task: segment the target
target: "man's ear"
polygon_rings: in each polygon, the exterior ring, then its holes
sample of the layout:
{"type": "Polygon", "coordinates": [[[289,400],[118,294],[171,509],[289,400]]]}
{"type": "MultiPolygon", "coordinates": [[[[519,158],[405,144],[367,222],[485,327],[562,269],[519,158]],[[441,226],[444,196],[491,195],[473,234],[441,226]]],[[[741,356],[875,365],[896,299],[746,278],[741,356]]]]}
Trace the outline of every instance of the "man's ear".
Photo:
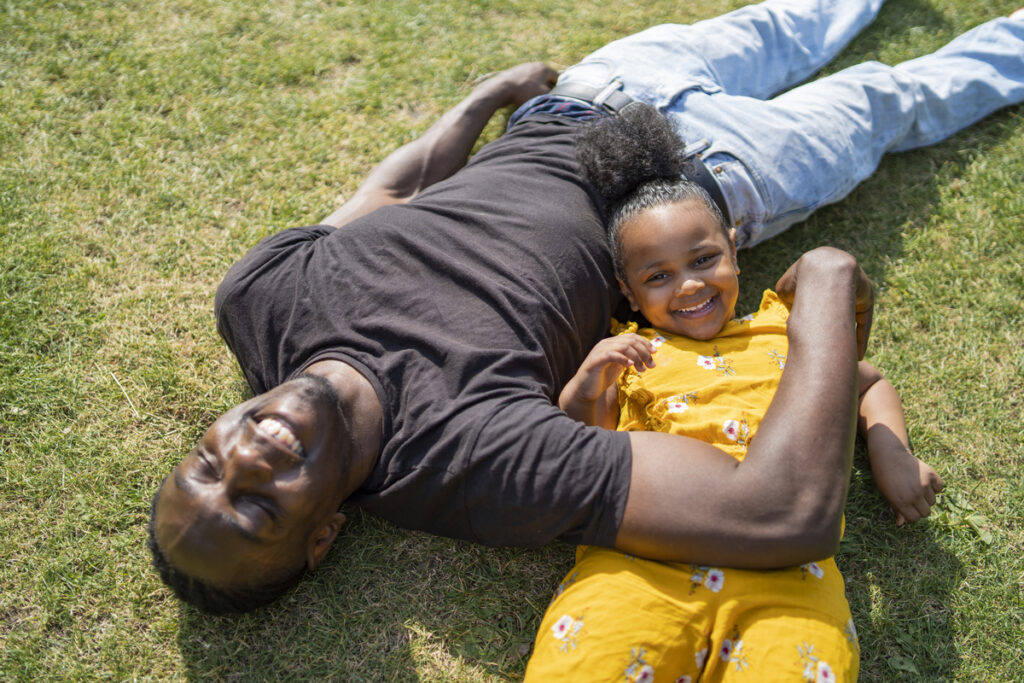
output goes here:
{"type": "Polygon", "coordinates": [[[339,532],[346,519],[345,515],[339,511],[330,516],[311,534],[307,543],[307,569],[312,570],[323,560],[339,532]]]}
{"type": "Polygon", "coordinates": [[[639,311],[639,307],[633,294],[626,284],[619,277],[615,277],[621,292],[628,302],[632,311],[639,311]]]}

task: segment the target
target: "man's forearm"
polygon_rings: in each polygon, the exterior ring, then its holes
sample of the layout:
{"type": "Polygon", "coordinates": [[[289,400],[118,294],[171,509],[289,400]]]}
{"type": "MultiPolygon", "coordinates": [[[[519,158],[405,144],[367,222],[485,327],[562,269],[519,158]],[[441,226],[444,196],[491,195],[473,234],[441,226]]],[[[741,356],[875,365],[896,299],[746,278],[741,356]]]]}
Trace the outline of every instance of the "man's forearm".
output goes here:
{"type": "Polygon", "coordinates": [[[838,544],[840,524],[849,478],[856,428],[858,385],[855,311],[857,284],[862,274],[853,257],[835,250],[817,250],[804,256],[798,264],[799,284],[796,290],[788,324],[789,349],[784,373],[772,402],[762,421],[748,457],[754,469],[762,469],[779,488],[778,500],[788,500],[794,511],[806,517],[806,533],[820,536],[823,543],[838,544]]]}
{"type": "Polygon", "coordinates": [[[556,72],[540,62],[519,65],[493,76],[477,86],[472,93],[451,109],[418,138],[394,151],[372,171],[351,199],[325,219],[322,223],[339,227],[382,206],[409,201],[425,188],[450,176],[464,166],[477,140],[491,117],[501,108],[518,104],[533,96],[546,92],[554,82],[556,72]]]}
{"type": "Polygon", "coordinates": [[[499,84],[487,81],[476,87],[473,92],[445,114],[417,139],[403,146],[391,154],[368,176],[366,184],[387,189],[392,195],[408,198],[414,196],[427,187],[448,177],[465,165],[473,146],[491,117],[506,104],[507,99],[499,84]]]}

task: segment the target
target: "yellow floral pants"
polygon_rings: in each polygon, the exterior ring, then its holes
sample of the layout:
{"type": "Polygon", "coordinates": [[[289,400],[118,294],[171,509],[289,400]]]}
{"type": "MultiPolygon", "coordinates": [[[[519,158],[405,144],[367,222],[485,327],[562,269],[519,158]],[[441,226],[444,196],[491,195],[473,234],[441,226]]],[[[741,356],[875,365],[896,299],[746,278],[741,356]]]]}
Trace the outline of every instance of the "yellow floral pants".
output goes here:
{"type": "Polygon", "coordinates": [[[730,681],[857,681],[859,648],[840,573],[832,559],[777,571],[753,571],[647,561],[604,548],[582,547],[577,550],[577,564],[566,577],[542,620],[525,681],[661,681],[682,683],[730,681]]]}

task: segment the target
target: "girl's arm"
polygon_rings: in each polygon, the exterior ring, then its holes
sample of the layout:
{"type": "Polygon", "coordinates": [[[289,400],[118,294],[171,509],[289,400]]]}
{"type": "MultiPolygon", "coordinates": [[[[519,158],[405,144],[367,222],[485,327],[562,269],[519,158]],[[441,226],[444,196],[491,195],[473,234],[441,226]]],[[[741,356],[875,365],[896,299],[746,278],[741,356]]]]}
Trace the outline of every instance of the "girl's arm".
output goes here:
{"type": "Polygon", "coordinates": [[[858,417],[858,431],[866,439],[872,474],[877,486],[897,514],[897,526],[929,516],[931,507],[935,502],[935,495],[943,489],[942,479],[930,466],[912,455],[909,443],[902,406],[895,388],[878,370],[862,360],[859,364],[860,395],[858,417]]]}
{"type": "Polygon", "coordinates": [[[579,370],[563,389],[559,397],[559,407],[572,418],[586,424],[611,429],[616,429],[619,414],[617,380],[623,371],[632,364],[640,373],[649,367],[654,367],[652,343],[638,335],[630,333],[607,338],[597,343],[584,360],[579,370]]]}

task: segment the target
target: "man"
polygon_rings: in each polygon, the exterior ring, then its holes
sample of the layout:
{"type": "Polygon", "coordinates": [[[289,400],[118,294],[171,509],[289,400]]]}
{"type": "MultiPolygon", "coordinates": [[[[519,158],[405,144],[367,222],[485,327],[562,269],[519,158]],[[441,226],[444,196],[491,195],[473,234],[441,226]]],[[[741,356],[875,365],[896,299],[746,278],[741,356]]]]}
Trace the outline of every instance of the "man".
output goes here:
{"type": "Polygon", "coordinates": [[[654,558],[756,568],[798,564],[827,556],[836,548],[854,435],[855,361],[870,323],[871,288],[851,256],[819,249],[794,264],[777,288],[792,300],[789,356],[778,392],[742,465],[700,442],[664,434],[609,432],[575,423],[552,404],[590,347],[604,335],[618,300],[604,239],[601,200],[580,176],[572,143],[583,122],[641,98],[665,110],[704,156],[694,167],[748,246],[807,216],[818,205],[839,199],[873,170],[884,151],[933,142],[997,108],[1024,98],[1024,22],[1001,21],[988,29],[982,48],[955,48],[915,67],[862,66],[762,101],[814,72],[875,16],[879,1],[857,3],[769,2],[689,27],[663,26],[611,44],[561,76],[553,95],[543,96],[556,75],[542,64],[520,65],[485,82],[416,141],[398,150],[373,171],[353,198],[318,226],[290,230],[265,239],[230,270],[216,297],[218,325],[257,396],[221,416],[166,480],[154,500],[151,543],[157,568],[179,595],[210,611],[239,611],[268,602],[322,560],[345,520],[339,505],[345,500],[403,526],[490,544],[536,545],[555,539],[615,547],[654,558]],[[525,102],[503,137],[484,148],[459,172],[484,124],[498,108],[525,102]]]}

